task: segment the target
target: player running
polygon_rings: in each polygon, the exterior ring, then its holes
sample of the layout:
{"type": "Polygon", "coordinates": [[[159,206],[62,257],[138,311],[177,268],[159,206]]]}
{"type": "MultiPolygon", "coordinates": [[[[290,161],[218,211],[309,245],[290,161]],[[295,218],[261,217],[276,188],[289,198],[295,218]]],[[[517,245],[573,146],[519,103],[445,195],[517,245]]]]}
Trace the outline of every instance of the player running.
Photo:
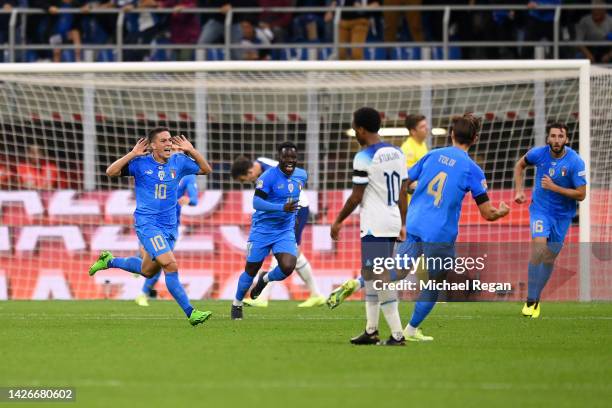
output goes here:
{"type": "MultiPolygon", "coordinates": [[[[408,184],[407,182],[405,157],[399,148],[382,141],[378,133],[381,125],[380,113],[373,108],[363,107],[354,112],[352,124],[357,140],[363,149],[354,156],[353,167],[353,186],[351,195],[347,200],[331,228],[331,236],[333,240],[338,241],[343,221],[361,204],[360,221],[362,276],[365,282],[366,300],[366,328],[364,332],[350,340],[351,344],[362,345],[377,344],[393,346],[405,345],[398,308],[397,292],[393,290],[375,290],[374,285],[375,275],[373,270],[374,258],[392,258],[396,239],[404,239],[408,184]],[[391,335],[388,340],[380,342],[378,328],[380,308],[391,331],[391,335]]],[[[385,271],[379,278],[389,281],[390,271],[385,271]]]]}
{"type": "MultiPolygon", "coordinates": [[[[463,199],[469,190],[482,216],[486,221],[494,221],[507,215],[510,209],[502,201],[499,208],[495,208],[489,200],[484,172],[468,155],[469,148],[476,143],[480,126],[480,120],[469,113],[459,117],[453,118],[451,132],[452,146],[431,151],[408,172],[409,182],[419,181],[409,207],[406,224],[407,236],[406,241],[399,246],[397,255],[417,259],[423,254],[428,270],[429,279],[439,281],[445,279],[447,272],[439,261],[455,256],[454,244],[456,240],[463,199]]],[[[438,291],[423,288],[415,305],[411,320],[403,332],[407,341],[431,341],[433,337],[423,335],[419,327],[433,308],[438,296],[438,291]]]]}
{"type": "Polygon", "coordinates": [[[178,277],[178,266],[173,251],[177,235],[177,194],[179,179],[190,174],[210,174],[213,170],[204,158],[183,135],[172,138],[167,128],[155,128],[149,132],[148,137],[139,140],[132,151],[110,165],[106,171],[108,177],[133,176],[135,180],[135,192],[137,205],[134,215],[136,232],[140,243],[144,248],[144,258],[133,257],[129,258],[114,258],[110,252],[104,250],[98,259],[89,269],[90,277],[100,270],[115,267],[150,278],[163,269],[165,273],[165,280],[168,290],[187,316],[192,326],[205,322],[211,316],[212,312],[196,310],[192,307],[178,277]],[[173,144],[184,153],[173,154],[172,149],[173,144]],[[147,153],[150,147],[151,154],[147,153]]]}
{"type": "Polygon", "coordinates": [[[541,312],[540,296],[551,275],[555,260],[562,248],[565,237],[576,211],[576,202],[584,200],[586,196],[586,172],[584,163],[577,153],[566,145],[569,141],[566,124],[557,122],[547,125],[547,145],[530,149],[517,163],[514,168],[515,202],[521,204],[526,201],[523,187],[524,173],[527,166],[532,165],[536,167],[536,172],[531,204],[529,208],[532,243],[530,260],[528,266],[528,291],[527,300],[522,309],[523,317],[539,318],[541,312]]]}
{"type": "Polygon", "coordinates": [[[243,300],[263,262],[271,250],[279,264],[272,271],[260,274],[257,283],[250,293],[252,299],[256,299],[269,282],[284,280],[290,275],[295,268],[297,259],[297,246],[295,232],[296,213],[299,209],[299,198],[307,180],[307,173],[302,169],[297,167],[298,154],[296,145],[291,142],[284,142],[278,147],[279,161],[278,167],[273,167],[264,172],[256,181],[253,205],[255,212],[252,218],[252,226],[247,244],[247,256],[245,270],[240,276],[237,285],[236,295],[231,308],[231,320],[240,320],[243,316],[243,300]]]}
{"type": "MultiPolygon", "coordinates": [[[[301,243],[302,234],[308,221],[309,213],[309,202],[305,191],[301,191],[299,198],[299,209],[297,214],[295,234],[298,247],[298,256],[296,264],[296,271],[307,286],[310,292],[310,297],[298,305],[298,307],[310,307],[324,305],[325,299],[320,293],[315,280],[312,275],[312,269],[308,260],[299,247],[301,243]]],[[[232,178],[239,182],[248,183],[254,183],[261,174],[271,168],[278,166],[278,161],[263,157],[257,158],[254,162],[245,156],[240,156],[234,162],[231,170],[232,178]]],[[[267,285],[256,300],[244,299],[243,303],[251,306],[262,307],[267,307],[272,285],[267,285]]],[[[272,271],[278,264],[274,257],[268,271],[272,271]]]]}
{"type": "MultiPolygon", "coordinates": [[[[195,206],[198,204],[198,188],[196,175],[190,174],[180,179],[178,186],[177,195],[178,199],[176,208],[177,216],[177,225],[180,226],[180,218],[181,210],[184,205],[195,206]]],[[[148,299],[155,297],[157,292],[154,288],[161,275],[161,271],[152,277],[145,279],[142,289],[142,293],[136,297],[135,302],[140,306],[149,306],[148,299]]],[[[140,251],[143,251],[142,246],[140,251]]]]}
{"type": "MultiPolygon", "coordinates": [[[[408,170],[414,166],[419,160],[427,154],[428,150],[426,140],[429,133],[429,127],[425,116],[420,114],[411,114],[406,117],[405,125],[409,132],[409,136],[403,143],[401,147],[405,157],[408,170]]],[[[364,287],[365,282],[362,276],[357,277],[359,278],[346,280],[342,285],[333,290],[328,297],[326,303],[332,309],[336,308],[347,298],[364,287]]],[[[402,274],[394,276],[394,280],[399,280],[405,278],[402,274]]],[[[420,267],[417,276],[427,273],[420,267]]],[[[416,182],[409,188],[413,191],[416,187],[416,182]]],[[[409,194],[407,202],[410,203],[411,194],[409,194]]]]}

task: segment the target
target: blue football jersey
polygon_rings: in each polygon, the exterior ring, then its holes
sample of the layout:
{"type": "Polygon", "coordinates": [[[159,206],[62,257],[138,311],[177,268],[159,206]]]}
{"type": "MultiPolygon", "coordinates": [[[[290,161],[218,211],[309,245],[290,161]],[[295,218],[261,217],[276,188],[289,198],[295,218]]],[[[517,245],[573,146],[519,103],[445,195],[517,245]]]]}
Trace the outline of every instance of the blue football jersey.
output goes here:
{"type": "Polygon", "coordinates": [[[177,213],[176,209],[178,197],[177,193],[179,182],[184,176],[191,174],[197,174],[200,170],[199,166],[194,160],[182,153],[178,153],[171,156],[166,164],[155,161],[151,155],[143,156],[131,160],[122,174],[135,177],[135,193],[137,206],[134,215],[136,225],[143,225],[149,223],[166,227],[175,227],[177,223],[177,213]]]}
{"type": "MultiPolygon", "coordinates": [[[[188,205],[197,205],[198,201],[198,192],[197,179],[195,174],[190,174],[180,179],[177,192],[177,200],[184,196],[186,192],[190,200],[188,205]]],[[[181,205],[177,205],[176,211],[177,213],[177,223],[180,223],[181,205]]]]}
{"type": "Polygon", "coordinates": [[[408,176],[411,181],[418,181],[417,187],[412,197],[407,214],[407,233],[418,236],[425,242],[451,243],[456,240],[463,199],[468,191],[472,192],[472,196],[475,200],[480,196],[485,197],[487,189],[486,181],[483,170],[469,157],[466,151],[452,146],[431,151],[414,165],[408,172],[408,176]]]}
{"type": "Polygon", "coordinates": [[[562,187],[574,189],[587,184],[585,166],[584,162],[574,150],[568,147],[564,147],[566,152],[564,156],[558,159],[551,157],[550,146],[547,145],[530,149],[525,157],[526,163],[536,167],[536,172],[531,204],[530,210],[540,211],[554,216],[563,217],[572,217],[576,214],[577,201],[552,191],[543,189],[541,186],[541,179],[547,174],[552,179],[554,183],[562,187]]]}
{"type": "MultiPolygon", "coordinates": [[[[300,194],[306,183],[307,179],[307,175],[306,171],[300,168],[295,168],[291,176],[288,176],[277,167],[272,167],[261,175],[256,182],[256,191],[259,190],[267,195],[266,201],[277,204],[291,202],[299,200],[300,194]]],[[[266,211],[256,210],[252,218],[252,229],[251,233],[265,234],[269,233],[276,234],[289,230],[294,231],[296,216],[295,212],[273,211],[266,211]]]]}

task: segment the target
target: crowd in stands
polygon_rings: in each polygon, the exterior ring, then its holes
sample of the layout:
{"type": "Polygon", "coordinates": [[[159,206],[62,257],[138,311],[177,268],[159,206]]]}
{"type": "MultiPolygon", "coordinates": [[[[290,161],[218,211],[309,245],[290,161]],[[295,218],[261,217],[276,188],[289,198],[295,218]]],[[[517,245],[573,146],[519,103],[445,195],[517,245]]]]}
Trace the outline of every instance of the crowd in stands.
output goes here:
{"type": "MultiPolygon", "coordinates": [[[[2,1],[3,10],[26,7],[45,10],[45,14],[29,14],[25,20],[19,20],[21,37],[19,41],[26,44],[48,45],[50,49],[30,50],[19,55],[18,61],[79,61],[83,59],[82,44],[109,44],[109,49],[95,52],[95,61],[115,60],[112,44],[116,42],[117,14],[103,14],[98,10],[121,9],[126,11],[123,38],[126,48],[121,58],[125,61],[162,60],[191,60],[195,58],[194,48],[208,50],[224,42],[226,16],[229,10],[234,10],[230,35],[232,59],[281,59],[289,57],[274,47],[266,48],[267,44],[293,44],[334,43],[333,11],[334,7],[350,7],[350,11],[343,12],[339,23],[338,42],[345,43],[442,41],[443,20],[441,11],[375,11],[377,6],[430,5],[483,5],[510,4],[528,6],[526,10],[483,10],[456,11],[451,14],[450,35],[452,41],[553,41],[554,11],[538,9],[538,5],[559,5],[567,3],[560,0],[502,0],[466,0],[450,2],[446,0],[121,0],[100,1],[72,0],[41,1],[37,0],[2,1]],[[281,12],[239,13],[243,7],[329,7],[329,12],[281,12]],[[162,44],[186,45],[181,49],[129,49],[129,45],[158,45],[162,44]],[[195,7],[217,9],[215,14],[189,14],[182,10],[195,7]],[[80,13],[61,13],[62,8],[77,8],[80,13]],[[73,44],[74,50],[55,48],[60,44],[73,44]],[[141,13],[128,12],[140,8],[147,10],[141,13]],[[160,13],[163,8],[173,12],[160,13]]],[[[592,4],[592,10],[564,10],[561,17],[561,41],[612,41],[612,17],[602,5],[607,3],[603,0],[576,1],[570,4],[592,4]]],[[[534,47],[463,47],[456,50],[455,58],[534,58],[534,47]]],[[[612,57],[611,46],[562,47],[561,58],[585,57],[599,63],[608,63],[612,57]]],[[[338,55],[326,55],[330,58],[349,59],[364,59],[364,47],[340,48],[338,55]]],[[[7,43],[9,14],[1,14],[0,19],[0,43],[7,43]]],[[[401,58],[400,54],[392,54],[390,46],[375,58],[401,58]]]]}

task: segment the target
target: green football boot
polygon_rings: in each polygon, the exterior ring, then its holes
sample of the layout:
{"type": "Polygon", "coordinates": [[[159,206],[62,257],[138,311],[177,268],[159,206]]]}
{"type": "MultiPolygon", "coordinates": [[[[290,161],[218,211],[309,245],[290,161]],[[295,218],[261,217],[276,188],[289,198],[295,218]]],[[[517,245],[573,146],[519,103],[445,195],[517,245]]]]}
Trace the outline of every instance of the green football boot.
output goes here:
{"type": "Polygon", "coordinates": [[[96,262],[89,268],[89,275],[92,276],[96,273],[101,270],[107,269],[109,268],[108,263],[114,258],[111,252],[109,251],[102,251],[96,262]]]}

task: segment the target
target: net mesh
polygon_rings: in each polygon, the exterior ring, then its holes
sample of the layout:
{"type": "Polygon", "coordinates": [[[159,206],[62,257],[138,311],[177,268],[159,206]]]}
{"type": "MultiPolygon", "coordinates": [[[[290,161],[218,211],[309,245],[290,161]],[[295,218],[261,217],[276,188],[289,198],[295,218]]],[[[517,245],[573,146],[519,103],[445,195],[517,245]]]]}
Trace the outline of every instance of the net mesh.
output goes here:
{"type": "MultiPolygon", "coordinates": [[[[338,244],[329,239],[329,229],[351,189],[352,158],[359,148],[354,138],[347,135],[353,111],[362,106],[373,106],[382,113],[384,128],[403,127],[407,113],[425,113],[431,127],[439,130],[427,140],[430,149],[447,145],[450,117],[472,111],[484,119],[479,142],[469,153],[485,172],[493,202],[512,202],[512,176],[514,163],[531,147],[545,143],[544,124],[551,119],[568,123],[572,148],[579,149],[578,70],[436,71],[208,72],[0,74],[0,125],[2,129],[0,157],[0,195],[2,223],[0,230],[0,299],[93,298],[131,299],[139,293],[143,280],[112,268],[89,279],[86,271],[102,249],[110,250],[117,256],[130,256],[139,248],[131,217],[134,207],[133,182],[128,178],[109,179],[105,174],[106,166],[129,151],[137,139],[154,126],[168,126],[173,133],[186,135],[213,165],[214,174],[197,179],[201,189],[199,205],[183,209],[181,234],[175,250],[183,282],[191,298],[232,298],[237,277],[243,269],[251,213],[252,187],[234,182],[230,176],[231,163],[239,155],[275,158],[277,144],[288,139],[297,143],[303,167],[309,172],[310,217],[301,248],[309,259],[322,293],[360,272],[358,216],[349,217],[338,244]]],[[[469,243],[515,245],[495,267],[495,277],[513,283],[513,292],[495,295],[510,299],[522,299],[526,292],[529,221],[527,205],[513,205],[511,214],[499,223],[482,221],[472,200],[465,200],[458,241],[469,243]]],[[[609,242],[612,235],[609,204],[612,179],[610,130],[611,72],[595,69],[592,76],[591,173],[592,182],[591,209],[593,241],[609,242]]],[[[566,248],[557,262],[557,271],[544,296],[550,299],[577,300],[580,276],[577,251],[571,249],[578,240],[579,222],[577,218],[569,230],[566,248]]],[[[608,250],[603,244],[593,251],[592,297],[599,299],[612,299],[608,250]]],[[[275,291],[276,298],[304,298],[308,294],[296,274],[275,291]]],[[[389,136],[386,140],[399,146],[406,136],[389,136]]],[[[527,190],[533,185],[533,173],[527,172],[527,190]]],[[[161,282],[160,297],[167,297],[161,282]]]]}

